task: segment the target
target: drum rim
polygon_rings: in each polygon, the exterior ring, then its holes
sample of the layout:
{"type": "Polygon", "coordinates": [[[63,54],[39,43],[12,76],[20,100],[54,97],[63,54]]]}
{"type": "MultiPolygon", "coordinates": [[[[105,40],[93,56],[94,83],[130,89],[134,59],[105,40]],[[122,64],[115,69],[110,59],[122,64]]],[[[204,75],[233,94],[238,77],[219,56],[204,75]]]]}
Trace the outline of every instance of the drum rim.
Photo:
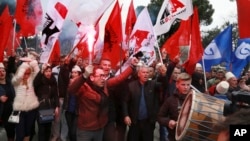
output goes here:
{"type": "MultiPolygon", "coordinates": [[[[184,136],[186,134],[187,130],[182,130],[184,131],[179,134],[178,133],[179,122],[177,122],[176,131],[176,132],[175,136],[176,140],[181,140],[184,136]]],[[[182,107],[185,105],[189,99],[188,97],[191,97],[191,101],[196,98],[196,93],[194,90],[192,93],[188,94],[183,103],[182,107]]],[[[192,102],[191,105],[189,114],[187,119],[190,119],[192,115],[194,107],[194,102],[192,102]]],[[[186,124],[185,125],[184,129],[188,129],[186,128],[189,127],[190,123],[190,120],[187,120],[186,124]]],[[[178,120],[176,121],[179,121],[183,108],[181,108],[180,114],[178,116],[178,120]]]]}

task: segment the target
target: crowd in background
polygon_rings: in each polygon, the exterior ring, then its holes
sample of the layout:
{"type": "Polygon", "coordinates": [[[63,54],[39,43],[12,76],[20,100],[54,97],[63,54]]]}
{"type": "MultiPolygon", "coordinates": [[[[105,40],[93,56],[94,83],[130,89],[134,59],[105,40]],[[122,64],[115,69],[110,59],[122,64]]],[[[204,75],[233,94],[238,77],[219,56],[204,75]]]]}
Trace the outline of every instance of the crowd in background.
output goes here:
{"type": "MultiPolygon", "coordinates": [[[[236,78],[232,72],[226,70],[220,65],[212,67],[211,72],[204,72],[202,67],[198,62],[192,75],[186,73],[179,63],[180,59],[178,55],[173,61],[167,59],[166,53],[162,53],[162,61],[155,61],[152,65],[148,66],[139,60],[139,58],[134,58],[128,68],[118,75],[114,75],[118,71],[111,68],[111,58],[102,58],[99,64],[94,64],[90,65],[88,58],[65,56],[61,56],[59,62],[52,62],[43,64],[39,63],[39,55],[33,51],[27,51],[25,55],[19,57],[15,52],[10,56],[6,57],[4,61],[0,63],[0,124],[6,130],[8,141],[32,141],[36,133],[39,141],[55,141],[59,140],[64,141],[124,141],[125,139],[129,141],[154,141],[154,136],[155,124],[158,122],[160,126],[159,132],[160,136],[160,141],[175,141],[175,130],[180,109],[187,95],[194,92],[203,93],[227,101],[233,101],[233,91],[244,92],[250,96],[250,69],[243,70],[240,78],[236,78]],[[54,108],[55,120],[48,123],[38,123],[38,110],[47,108],[54,108]],[[20,117],[20,121],[16,124],[7,121],[12,112],[21,112],[20,117]],[[35,128],[37,123],[38,131],[35,128]]],[[[245,102],[239,102],[239,107],[249,108],[250,100],[249,103],[245,102]]]]}

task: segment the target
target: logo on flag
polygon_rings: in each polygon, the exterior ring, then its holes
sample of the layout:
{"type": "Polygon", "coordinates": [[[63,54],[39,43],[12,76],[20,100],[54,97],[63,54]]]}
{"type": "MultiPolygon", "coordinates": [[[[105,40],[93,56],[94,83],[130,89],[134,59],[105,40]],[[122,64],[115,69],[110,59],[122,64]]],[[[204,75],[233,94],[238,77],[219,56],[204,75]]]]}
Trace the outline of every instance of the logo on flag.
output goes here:
{"type": "Polygon", "coordinates": [[[250,44],[248,44],[244,42],[243,41],[240,45],[240,47],[239,45],[235,52],[235,56],[240,59],[246,59],[249,55],[250,57],[250,44]]]}
{"type": "Polygon", "coordinates": [[[161,8],[157,17],[157,20],[155,26],[154,24],[154,28],[156,35],[160,35],[165,33],[168,32],[173,22],[177,19],[187,20],[189,16],[190,16],[193,14],[193,10],[192,1],[190,0],[164,0],[162,4],[161,8]]]}
{"type": "Polygon", "coordinates": [[[232,71],[238,79],[241,75],[242,71],[246,65],[250,62],[250,39],[248,38],[244,38],[246,39],[238,39],[238,46],[234,52],[232,62],[232,71]]]}
{"type": "Polygon", "coordinates": [[[218,59],[222,57],[219,49],[214,40],[207,46],[207,47],[205,51],[204,52],[204,59],[210,59],[208,60],[214,59],[218,59]]]}
{"type": "Polygon", "coordinates": [[[205,69],[207,72],[211,71],[211,67],[217,65],[221,64],[222,65],[227,68],[226,69],[226,70],[230,70],[230,66],[232,53],[232,27],[231,25],[229,26],[214,38],[214,39],[205,49],[203,54],[204,58],[205,69]]]}

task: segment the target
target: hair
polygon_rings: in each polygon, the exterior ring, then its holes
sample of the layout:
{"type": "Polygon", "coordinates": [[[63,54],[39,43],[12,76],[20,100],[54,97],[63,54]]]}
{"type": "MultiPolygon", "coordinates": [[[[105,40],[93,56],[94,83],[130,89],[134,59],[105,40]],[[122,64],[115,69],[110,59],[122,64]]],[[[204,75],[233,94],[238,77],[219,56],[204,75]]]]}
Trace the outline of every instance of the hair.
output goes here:
{"type": "Polygon", "coordinates": [[[96,74],[96,70],[101,69],[103,69],[101,67],[97,65],[98,66],[94,66],[93,71],[94,72],[90,73],[90,76],[94,76],[96,74]]]}
{"type": "Polygon", "coordinates": [[[107,57],[103,57],[105,58],[101,58],[100,62],[105,61],[110,61],[111,63],[111,59],[107,57]]]}
{"type": "Polygon", "coordinates": [[[137,69],[137,73],[143,68],[148,68],[150,67],[144,64],[143,64],[139,66],[137,66],[136,71],[137,69]]]}
{"type": "Polygon", "coordinates": [[[177,78],[177,82],[182,81],[187,81],[192,80],[191,76],[187,73],[183,72],[184,73],[180,73],[177,78]]]}
{"type": "Polygon", "coordinates": [[[52,69],[52,65],[46,65],[46,66],[43,71],[44,72],[49,69],[53,70],[52,69]]]}

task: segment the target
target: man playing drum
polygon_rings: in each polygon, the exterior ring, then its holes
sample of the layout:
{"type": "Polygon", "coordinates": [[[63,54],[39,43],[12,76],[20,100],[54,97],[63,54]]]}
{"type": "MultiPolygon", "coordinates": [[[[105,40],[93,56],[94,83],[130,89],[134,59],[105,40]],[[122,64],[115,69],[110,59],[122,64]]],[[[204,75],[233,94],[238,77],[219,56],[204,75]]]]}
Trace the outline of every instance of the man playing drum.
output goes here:
{"type": "Polygon", "coordinates": [[[194,92],[191,89],[191,82],[192,80],[190,75],[186,73],[181,73],[177,78],[176,85],[176,89],[172,95],[166,99],[165,100],[163,105],[162,105],[158,114],[158,122],[162,125],[167,127],[169,132],[168,139],[169,137],[169,141],[175,141],[175,134],[178,116],[182,105],[187,95],[194,92]]]}

